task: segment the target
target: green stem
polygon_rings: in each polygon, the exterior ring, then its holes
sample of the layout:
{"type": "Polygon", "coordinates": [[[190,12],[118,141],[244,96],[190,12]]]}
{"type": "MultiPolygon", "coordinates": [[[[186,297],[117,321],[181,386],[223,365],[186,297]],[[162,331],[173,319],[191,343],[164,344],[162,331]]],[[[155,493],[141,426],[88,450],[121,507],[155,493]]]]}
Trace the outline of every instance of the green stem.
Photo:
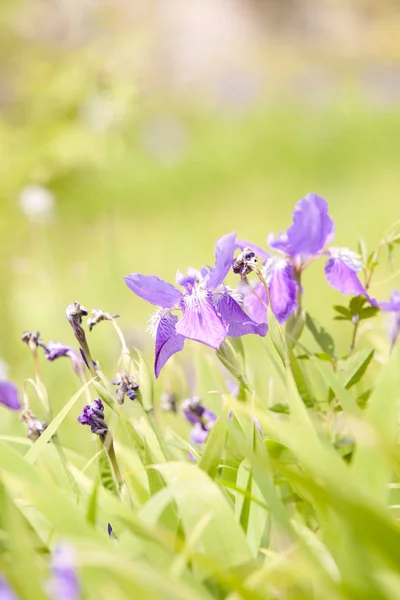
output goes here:
{"type": "Polygon", "coordinates": [[[114,448],[112,436],[110,432],[107,432],[106,434],[99,436],[106,450],[118,484],[119,491],[120,491],[124,482],[121,475],[114,448]]]}

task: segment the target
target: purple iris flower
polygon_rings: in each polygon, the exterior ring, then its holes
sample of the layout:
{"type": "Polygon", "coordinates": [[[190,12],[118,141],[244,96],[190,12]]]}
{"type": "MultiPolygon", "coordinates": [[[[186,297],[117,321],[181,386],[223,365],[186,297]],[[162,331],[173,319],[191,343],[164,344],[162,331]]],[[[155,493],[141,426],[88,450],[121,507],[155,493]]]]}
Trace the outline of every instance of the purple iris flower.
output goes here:
{"type": "Polygon", "coordinates": [[[53,600],[77,600],[80,596],[80,587],[75,567],[76,563],[76,558],[74,549],[70,546],[64,544],[56,547],[54,551],[52,563],[52,578],[48,587],[48,592],[53,600]]]}
{"type": "Polygon", "coordinates": [[[155,341],[155,360],[154,367],[156,378],[169,357],[183,349],[185,338],[194,340],[218,349],[227,336],[238,337],[247,334],[257,334],[263,336],[267,334],[267,324],[253,321],[243,310],[240,305],[242,298],[222,283],[231,269],[236,243],[236,233],[231,233],[218,240],[215,249],[215,267],[210,269],[203,268],[200,272],[190,268],[186,276],[178,270],[175,282],[182,287],[183,291],[155,276],[146,276],[135,272],[125,277],[126,284],[135,294],[152,304],[160,307],[151,320],[151,328],[155,341]],[[172,313],[176,310],[181,313],[180,318],[172,313]]]}
{"type": "Polygon", "coordinates": [[[84,371],[83,362],[81,357],[76,350],[70,347],[58,342],[50,341],[48,345],[45,350],[47,360],[52,361],[65,356],[71,359],[73,368],[78,375],[84,371]]]}
{"type": "Polygon", "coordinates": [[[388,325],[388,333],[391,344],[391,348],[393,348],[397,340],[400,333],[400,291],[394,290],[388,302],[382,302],[378,304],[382,311],[390,313],[390,317],[388,325]]]}
{"type": "Polygon", "coordinates": [[[185,417],[193,426],[191,432],[191,437],[193,442],[200,444],[204,443],[208,436],[210,430],[214,425],[218,417],[214,413],[203,406],[199,397],[192,397],[181,402],[181,409],[183,410],[185,417]]]}
{"type": "MultiPolygon", "coordinates": [[[[346,248],[326,247],[334,239],[335,225],[328,213],[328,203],[316,193],[310,193],[298,202],[293,213],[293,223],[286,232],[282,232],[276,237],[272,232],[267,239],[268,246],[280,254],[272,254],[246,241],[236,241],[236,247],[242,249],[251,246],[263,261],[263,274],[269,288],[273,310],[278,320],[282,323],[297,309],[299,295],[302,291],[300,281],[302,271],[317,258],[324,256],[328,258],[325,267],[325,275],[329,284],[343,294],[364,295],[375,306],[376,301],[371,299],[356,275],[363,267],[360,256],[346,248]]],[[[252,318],[259,323],[266,321],[266,306],[253,294],[248,294],[244,299],[244,307],[252,318]]],[[[264,286],[260,283],[253,289],[267,304],[267,296],[264,286]]]]}
{"type": "Polygon", "coordinates": [[[17,388],[12,382],[8,381],[0,380],[0,403],[2,404],[11,410],[18,411],[21,409],[21,405],[17,388]]]}
{"type": "Polygon", "coordinates": [[[17,600],[17,596],[16,595],[7,582],[3,575],[0,574],[0,600],[17,600]]]}

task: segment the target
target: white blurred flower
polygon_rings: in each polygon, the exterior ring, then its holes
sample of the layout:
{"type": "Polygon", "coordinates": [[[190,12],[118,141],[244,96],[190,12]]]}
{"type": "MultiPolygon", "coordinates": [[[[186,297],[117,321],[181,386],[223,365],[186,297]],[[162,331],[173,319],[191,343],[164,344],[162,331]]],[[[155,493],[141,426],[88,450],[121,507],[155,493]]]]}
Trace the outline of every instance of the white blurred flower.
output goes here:
{"type": "Polygon", "coordinates": [[[5,361],[0,358],[0,380],[5,380],[8,378],[9,370],[9,366],[5,361]]]}
{"type": "Polygon", "coordinates": [[[38,185],[27,185],[21,192],[18,199],[19,206],[30,221],[37,223],[42,223],[50,221],[54,217],[55,200],[54,196],[50,190],[38,185]]]}

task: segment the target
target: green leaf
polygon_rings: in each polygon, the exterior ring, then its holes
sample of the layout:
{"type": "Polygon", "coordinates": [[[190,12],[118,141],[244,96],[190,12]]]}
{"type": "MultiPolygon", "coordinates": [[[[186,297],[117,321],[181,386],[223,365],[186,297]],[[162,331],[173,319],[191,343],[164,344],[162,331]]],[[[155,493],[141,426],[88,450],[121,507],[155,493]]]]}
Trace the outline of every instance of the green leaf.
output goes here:
{"type": "Polygon", "coordinates": [[[137,398],[143,407],[143,409],[147,412],[153,409],[154,403],[154,394],[153,377],[152,373],[149,368],[147,363],[142,354],[142,353],[136,350],[139,360],[139,385],[138,394],[137,398]]]}
{"type": "Polygon", "coordinates": [[[118,496],[118,493],[114,478],[112,467],[106,451],[103,446],[102,442],[98,438],[98,449],[99,451],[102,447],[104,451],[99,454],[98,461],[99,468],[100,480],[104,488],[110,491],[115,495],[118,496]]]}
{"type": "Polygon", "coordinates": [[[380,307],[370,306],[365,308],[364,308],[360,310],[359,316],[359,320],[363,320],[367,319],[372,318],[377,315],[380,311],[380,307]]]}
{"type": "Polygon", "coordinates": [[[216,352],[217,357],[233,376],[247,388],[244,363],[243,358],[243,346],[237,344],[237,342],[233,342],[233,338],[226,338],[219,348],[216,352]]]}
{"type": "Polygon", "coordinates": [[[368,433],[368,428],[358,443],[352,465],[353,471],[362,477],[366,485],[379,501],[385,502],[388,496],[388,489],[392,468],[390,453],[390,448],[394,448],[397,438],[400,395],[400,346],[398,345],[385,365],[379,375],[376,386],[372,392],[365,412],[366,424],[373,429],[368,433]]]}
{"type": "Polygon", "coordinates": [[[286,346],[283,331],[278,321],[272,311],[268,307],[267,311],[267,315],[268,327],[269,335],[276,350],[281,359],[282,362],[285,366],[286,362],[286,346]]]}
{"type": "Polygon", "coordinates": [[[315,357],[312,357],[313,362],[328,386],[331,388],[338,399],[343,409],[354,416],[361,416],[362,413],[350,391],[347,390],[345,386],[338,377],[325,362],[317,360],[315,357]]]}
{"type": "Polygon", "coordinates": [[[352,313],[351,312],[349,309],[343,306],[339,305],[335,305],[334,304],[333,309],[341,315],[345,317],[349,320],[351,320],[352,313]]]}
{"type": "Polygon", "coordinates": [[[77,402],[80,398],[86,388],[91,384],[93,380],[91,380],[84,385],[83,385],[77,393],[72,397],[51,422],[42,434],[25,455],[25,459],[32,464],[35,462],[39,455],[44,449],[52,437],[57,431],[59,427],[77,402]]]}
{"type": "Polygon", "coordinates": [[[315,340],[324,353],[333,358],[334,357],[335,347],[334,341],[330,334],[321,326],[320,326],[316,320],[312,319],[310,315],[307,313],[305,322],[306,326],[309,330],[315,340]]]}
{"type": "Polygon", "coordinates": [[[92,525],[96,525],[97,515],[98,488],[98,483],[97,479],[94,479],[92,492],[90,495],[88,503],[87,510],[86,518],[88,522],[92,525]]]}
{"type": "Polygon", "coordinates": [[[299,393],[304,402],[307,407],[312,407],[315,403],[308,386],[305,376],[301,367],[293,351],[294,350],[289,349],[289,358],[292,371],[296,386],[299,393]]]}
{"type": "Polygon", "coordinates": [[[359,295],[361,296],[356,296],[351,299],[349,306],[351,313],[352,316],[356,316],[359,315],[362,308],[367,301],[367,297],[359,295]]]}
{"type": "Polygon", "coordinates": [[[229,405],[225,404],[220,415],[217,420],[208,437],[203,454],[200,460],[199,465],[200,469],[206,472],[210,477],[214,479],[217,473],[218,467],[222,459],[224,453],[227,431],[227,423],[230,411],[229,405]]]}
{"type": "Polygon", "coordinates": [[[293,347],[300,338],[305,326],[306,314],[304,310],[299,313],[293,313],[285,323],[284,329],[287,342],[289,347],[293,347]]]}
{"type": "Polygon", "coordinates": [[[341,379],[344,383],[346,389],[350,388],[361,380],[367,369],[374,355],[374,349],[370,350],[364,349],[352,355],[345,361],[340,361],[340,367],[344,372],[341,379]]]}
{"type": "Polygon", "coordinates": [[[273,412],[284,414],[289,414],[289,405],[287,404],[282,403],[278,403],[269,407],[269,410],[273,412]]]}
{"type": "Polygon", "coordinates": [[[190,537],[198,524],[206,514],[210,515],[209,525],[203,530],[194,550],[196,554],[202,556],[204,560],[204,566],[200,567],[195,564],[195,571],[199,576],[204,577],[222,568],[232,568],[249,561],[252,556],[243,531],[236,521],[230,504],[221,490],[203,470],[199,469],[194,465],[177,462],[171,462],[156,466],[166,480],[175,500],[186,536],[190,537]]]}

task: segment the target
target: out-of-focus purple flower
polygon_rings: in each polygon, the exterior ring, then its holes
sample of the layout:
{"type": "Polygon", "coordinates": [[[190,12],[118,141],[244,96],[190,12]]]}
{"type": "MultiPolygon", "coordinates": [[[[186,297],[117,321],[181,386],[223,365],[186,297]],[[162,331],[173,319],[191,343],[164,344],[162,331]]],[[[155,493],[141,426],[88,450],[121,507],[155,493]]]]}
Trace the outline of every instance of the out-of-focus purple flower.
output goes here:
{"type": "Polygon", "coordinates": [[[68,357],[72,361],[72,365],[75,371],[79,376],[84,370],[83,361],[81,357],[78,352],[74,349],[61,343],[53,341],[50,341],[45,351],[46,356],[47,360],[52,361],[64,356],[68,357]]]}
{"type": "Polygon", "coordinates": [[[204,443],[208,436],[209,432],[214,425],[217,419],[216,414],[203,406],[200,398],[196,397],[193,397],[182,401],[181,406],[186,419],[193,425],[191,432],[191,437],[194,442],[200,444],[204,443]]]}
{"type": "Polygon", "coordinates": [[[388,333],[392,349],[395,344],[399,336],[400,332],[400,291],[394,290],[388,302],[382,302],[378,304],[382,311],[389,313],[388,329],[388,333]]]}
{"type": "Polygon", "coordinates": [[[108,430],[108,427],[105,421],[104,414],[104,406],[101,400],[97,397],[90,405],[86,405],[83,409],[82,413],[78,418],[78,422],[84,425],[88,425],[91,427],[91,431],[97,435],[104,437],[108,430]]]}
{"type": "MultiPolygon", "coordinates": [[[[293,223],[286,232],[282,232],[276,237],[272,232],[267,239],[267,245],[280,254],[272,255],[245,241],[237,240],[236,247],[242,249],[251,246],[263,260],[263,275],[269,288],[273,310],[278,320],[282,323],[296,310],[300,289],[299,284],[302,271],[312,262],[319,257],[324,256],[328,258],[325,268],[326,279],[330,285],[344,294],[364,295],[374,306],[377,302],[371,298],[359,280],[357,274],[363,268],[361,258],[355,253],[346,248],[327,247],[334,239],[335,225],[328,213],[328,203],[316,193],[310,193],[298,202],[293,213],[293,223]]],[[[259,284],[254,288],[255,294],[249,293],[244,299],[244,307],[252,318],[259,323],[265,322],[267,298],[263,284],[259,284]],[[262,302],[255,295],[261,296],[262,302]]]]}
{"type": "Polygon", "coordinates": [[[52,577],[48,586],[48,592],[53,600],[77,600],[80,596],[80,587],[78,577],[76,571],[76,555],[74,549],[68,545],[63,544],[56,547],[53,554],[52,567],[52,577]]]}
{"type": "Polygon", "coordinates": [[[215,248],[215,268],[198,270],[190,269],[186,276],[178,270],[176,282],[183,287],[183,291],[155,276],[145,276],[138,273],[134,273],[125,277],[126,284],[135,294],[154,305],[161,307],[151,319],[151,330],[155,340],[155,375],[158,376],[163,366],[173,354],[183,349],[185,338],[194,340],[218,349],[227,336],[237,337],[251,333],[264,336],[267,331],[266,323],[256,323],[243,311],[234,292],[222,284],[232,265],[237,236],[233,233],[219,239],[215,248]],[[172,313],[173,309],[181,312],[181,319],[172,313]]]}
{"type": "Polygon", "coordinates": [[[17,596],[16,595],[7,582],[3,575],[0,574],[0,600],[17,600],[17,596]]]}
{"type": "Polygon", "coordinates": [[[12,382],[8,381],[0,381],[0,403],[2,404],[11,410],[18,411],[21,409],[21,405],[17,388],[12,382]]]}

